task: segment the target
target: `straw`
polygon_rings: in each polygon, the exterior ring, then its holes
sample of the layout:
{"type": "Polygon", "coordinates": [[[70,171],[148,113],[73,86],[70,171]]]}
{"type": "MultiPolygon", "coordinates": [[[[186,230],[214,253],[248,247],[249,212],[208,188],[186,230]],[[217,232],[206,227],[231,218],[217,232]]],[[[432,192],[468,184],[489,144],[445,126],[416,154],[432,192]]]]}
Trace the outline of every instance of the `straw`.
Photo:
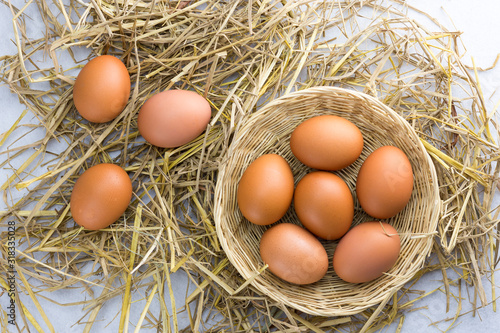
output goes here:
{"type": "MultiPolygon", "coordinates": [[[[6,210],[0,213],[3,228],[9,220],[16,222],[16,263],[23,275],[39,282],[32,295],[22,283],[18,294],[26,297],[71,286],[78,287],[85,296],[86,317],[73,320],[78,324],[94,320],[109,299],[148,290],[157,296],[145,296],[139,322],[131,324],[128,312],[134,305],[127,295],[120,315],[122,327],[140,325],[165,331],[180,326],[178,311],[186,310],[190,318],[187,332],[197,329],[209,331],[323,330],[333,329],[357,332],[370,320],[371,329],[404,322],[404,313],[430,293],[414,290],[414,283],[428,271],[450,269],[459,272],[473,293],[481,297],[472,298],[474,309],[492,302],[484,297],[486,288],[495,288],[482,278],[494,279],[495,266],[498,261],[498,208],[491,206],[498,184],[498,147],[493,134],[499,130],[494,110],[488,110],[476,77],[477,67],[469,72],[458,49],[461,34],[446,29],[430,18],[434,25],[428,28],[406,16],[407,11],[417,12],[402,1],[321,1],[317,0],[273,1],[90,1],[68,0],[51,7],[45,0],[30,0],[20,9],[7,2],[13,14],[13,30],[18,53],[0,57],[0,79],[29,111],[1,137],[3,168],[9,169],[9,180],[1,185],[6,210]],[[251,252],[241,258],[252,267],[252,274],[244,277],[234,265],[233,254],[224,249],[216,234],[215,212],[221,202],[213,198],[218,181],[224,177],[218,170],[227,163],[236,137],[247,130],[253,115],[286,92],[332,86],[349,89],[371,95],[406,121],[404,133],[415,132],[412,141],[422,162],[422,145],[429,154],[436,172],[437,188],[442,204],[436,230],[431,231],[437,212],[428,213],[430,224],[405,241],[426,244],[417,264],[401,266],[383,279],[394,278],[397,305],[389,301],[376,312],[385,292],[366,290],[380,303],[360,302],[335,312],[341,319],[314,310],[289,306],[295,296],[265,295],[257,286],[257,282],[270,274],[258,260],[248,262],[251,252]],[[182,147],[163,150],[144,142],[137,131],[137,113],[148,96],[166,89],[189,89],[206,97],[212,108],[212,121],[206,132],[182,147]],[[81,172],[102,161],[122,165],[133,181],[134,195],[129,208],[119,220],[102,231],[87,231],[75,224],[67,210],[73,185],[81,172]],[[76,74],[88,60],[103,53],[119,57],[127,67],[134,85],[128,105],[119,117],[106,125],[85,122],[74,108],[71,93],[76,74]],[[195,288],[182,305],[179,299],[165,299],[166,288],[173,290],[171,273],[184,271],[195,288]],[[29,13],[38,13],[47,27],[43,39],[28,35],[29,13]],[[27,129],[44,133],[41,140],[23,146],[18,143],[27,129]],[[82,275],[81,268],[93,264],[99,277],[82,275]],[[89,287],[98,285],[110,291],[96,296],[89,287]],[[74,64],[62,66],[59,62],[63,54],[75,60],[74,64]],[[142,206],[141,223],[134,223],[137,206],[142,206]],[[433,259],[441,252],[439,263],[424,259],[428,252],[433,259]],[[88,58],[76,58],[82,49],[89,51],[88,58]],[[175,306],[171,315],[167,310],[167,302],[175,306]],[[146,309],[160,308],[158,316],[146,309]],[[56,142],[65,147],[54,152],[56,142]],[[22,125],[29,118],[32,125],[22,125]]],[[[273,149],[275,142],[285,143],[290,127],[280,133],[267,132],[252,149],[273,149]]],[[[38,326],[34,317],[22,307],[22,322],[38,326]]],[[[458,290],[445,278],[450,301],[458,290]]],[[[421,176],[432,169],[427,160],[416,173],[421,176]]],[[[431,197],[415,194],[414,201],[430,204],[431,197]]],[[[367,127],[378,133],[385,122],[377,117],[376,126],[367,127]]],[[[1,266],[5,268],[7,256],[2,246],[1,266]]],[[[44,313],[49,321],[59,320],[52,313],[44,313]]],[[[257,151],[252,151],[243,161],[247,164],[257,151]]],[[[402,255],[414,256],[417,246],[402,255]]],[[[396,144],[409,144],[403,135],[396,144]]],[[[92,323],[82,325],[89,332],[92,323]]],[[[237,212],[233,204],[228,214],[237,212]]],[[[273,125],[262,120],[264,128],[273,125]]]]}

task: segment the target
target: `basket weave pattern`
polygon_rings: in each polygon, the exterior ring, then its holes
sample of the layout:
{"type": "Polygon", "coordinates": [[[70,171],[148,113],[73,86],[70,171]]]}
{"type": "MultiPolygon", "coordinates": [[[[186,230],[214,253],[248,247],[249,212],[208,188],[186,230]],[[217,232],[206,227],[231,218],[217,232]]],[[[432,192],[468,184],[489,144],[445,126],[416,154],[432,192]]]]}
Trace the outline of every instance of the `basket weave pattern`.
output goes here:
{"type": "MultiPolygon", "coordinates": [[[[268,227],[254,225],[243,217],[237,205],[236,196],[239,180],[249,164],[263,154],[277,153],[288,161],[293,171],[296,185],[305,174],[313,170],[298,161],[291,152],[289,144],[290,136],[295,127],[308,118],[325,114],[341,116],[356,124],[363,134],[364,148],[360,158],[350,166],[334,173],[340,176],[348,185],[354,198],[355,210],[353,225],[374,219],[366,214],[361,208],[355,194],[356,177],[362,163],[371,152],[383,145],[394,145],[403,150],[411,162],[414,175],[414,187],[411,199],[405,209],[391,219],[385,220],[398,230],[401,240],[400,258],[391,270],[378,279],[362,284],[353,284],[342,281],[333,271],[331,260],[338,241],[322,241],[328,253],[330,266],[326,275],[318,282],[308,285],[298,286],[282,280],[266,270],[253,280],[252,284],[260,293],[293,308],[313,315],[334,316],[355,314],[369,307],[385,301],[420,269],[431,250],[433,236],[435,232],[441,209],[436,172],[431,160],[417,135],[408,122],[376,99],[364,94],[349,90],[331,87],[318,87],[295,92],[274,100],[249,117],[242,123],[221,166],[216,187],[214,212],[218,237],[229,259],[243,277],[247,279],[253,278],[264,265],[259,253],[259,244],[262,234],[268,227]]],[[[292,205],[286,215],[277,223],[286,222],[300,224],[292,205]]]]}

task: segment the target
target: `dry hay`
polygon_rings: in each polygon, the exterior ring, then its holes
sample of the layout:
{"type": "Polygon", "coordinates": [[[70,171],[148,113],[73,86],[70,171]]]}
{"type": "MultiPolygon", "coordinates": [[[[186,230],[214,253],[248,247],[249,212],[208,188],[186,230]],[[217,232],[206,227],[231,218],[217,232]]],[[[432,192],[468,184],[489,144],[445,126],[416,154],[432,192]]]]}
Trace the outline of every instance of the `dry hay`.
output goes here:
{"type": "MultiPolygon", "coordinates": [[[[120,332],[131,326],[156,327],[159,331],[180,330],[176,311],[169,315],[166,304],[183,309],[173,297],[171,274],[183,269],[197,289],[186,296],[186,310],[191,324],[185,331],[286,331],[309,330],[319,332],[334,329],[355,332],[362,328],[370,332],[396,321],[402,324],[405,312],[423,295],[411,287],[427,271],[442,270],[449,303],[453,281],[446,277],[448,267],[458,272],[481,306],[487,304],[483,275],[489,274],[494,285],[493,270],[498,259],[497,208],[491,206],[496,187],[498,150],[492,132],[498,132],[493,110],[488,110],[476,79],[464,66],[458,53],[459,34],[436,25],[431,32],[404,14],[407,9],[400,1],[347,1],[220,1],[216,0],[182,1],[57,1],[50,5],[44,0],[32,0],[21,9],[8,4],[15,15],[14,25],[18,54],[1,57],[0,76],[37,120],[29,129],[45,133],[41,139],[23,147],[14,145],[26,126],[15,124],[3,137],[2,167],[7,168],[20,161],[10,172],[12,176],[2,187],[7,211],[2,212],[2,227],[10,220],[16,221],[18,289],[27,294],[35,305],[40,294],[72,287],[82,289],[84,314],[78,321],[88,333],[104,304],[116,297],[121,297],[120,332]],[[433,247],[433,259],[409,283],[395,294],[392,301],[356,315],[340,317],[309,316],[259,294],[233,269],[217,239],[213,214],[213,197],[218,167],[242,119],[273,99],[289,92],[316,86],[335,86],[356,89],[376,97],[406,119],[420,137],[436,166],[444,206],[433,247]],[[75,68],[59,65],[58,54],[72,56],[87,47],[93,56],[106,53],[120,57],[128,67],[133,84],[132,95],[124,112],[111,123],[98,125],[82,121],[71,102],[75,70],[86,64],[79,57],[75,68]],[[137,133],[136,115],[143,102],[154,92],[174,88],[191,89],[208,98],[213,110],[213,119],[205,134],[181,148],[166,150],[146,145],[137,133]],[[113,162],[126,168],[134,183],[134,199],[121,219],[102,232],[84,230],[75,225],[69,214],[69,198],[74,181],[86,168],[101,162],[113,162]],[[43,38],[31,38],[26,32],[28,8],[42,16],[47,28],[43,38]],[[143,295],[144,307],[139,321],[129,324],[132,295],[143,295]],[[12,193],[27,188],[24,198],[11,202],[12,193]],[[49,55],[49,63],[41,68],[35,60],[49,55]],[[51,151],[55,141],[64,144],[62,151],[51,151]],[[152,303],[159,308],[158,313],[149,311],[152,303]],[[48,170],[34,177],[39,169],[48,170]]],[[[53,317],[38,305],[39,317],[51,332],[53,317]]],[[[39,326],[31,312],[23,311],[18,322],[39,326]]],[[[1,267],[6,265],[7,251],[2,243],[1,267]]],[[[0,283],[7,289],[2,267],[0,283]]],[[[16,298],[20,308],[23,297],[16,298]]]]}

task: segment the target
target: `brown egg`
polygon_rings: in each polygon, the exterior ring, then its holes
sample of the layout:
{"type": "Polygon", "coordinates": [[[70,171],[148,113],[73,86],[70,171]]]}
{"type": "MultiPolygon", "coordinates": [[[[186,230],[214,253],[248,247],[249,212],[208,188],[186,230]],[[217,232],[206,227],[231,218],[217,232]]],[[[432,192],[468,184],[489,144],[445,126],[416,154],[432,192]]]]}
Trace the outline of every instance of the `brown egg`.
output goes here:
{"type": "Polygon", "coordinates": [[[398,258],[400,250],[400,238],[395,228],[386,223],[374,221],[360,224],[351,229],[347,233],[339,242],[335,250],[333,257],[333,268],[337,275],[346,282],[357,283],[367,282],[376,279],[392,268],[398,258]]]}
{"type": "Polygon", "coordinates": [[[324,171],[316,171],[306,175],[298,182],[294,195],[294,208],[297,215],[304,227],[317,236],[329,240],[334,240],[340,238],[347,232],[351,225],[354,214],[354,206],[352,194],[346,183],[339,177],[332,173],[324,171]]]}
{"type": "Polygon", "coordinates": [[[375,218],[382,219],[393,217],[398,213],[406,206],[410,199],[413,187],[413,176],[412,167],[405,153],[396,147],[390,146],[384,146],[377,149],[367,157],[362,165],[357,177],[356,188],[356,193],[361,206],[369,215],[375,218]]]}
{"type": "Polygon", "coordinates": [[[192,91],[182,90],[169,90],[158,93],[154,95],[146,101],[140,110],[138,117],[138,128],[141,135],[150,143],[156,146],[166,148],[172,148],[181,146],[189,142],[197,137],[206,129],[211,117],[211,109],[207,100],[200,95],[192,91]]]}
{"type": "Polygon", "coordinates": [[[82,117],[92,122],[98,123],[102,123],[110,121],[117,117],[124,110],[130,95],[130,90],[131,86],[130,77],[126,67],[118,58],[108,55],[103,55],[95,58],[88,62],[82,69],[76,79],[73,89],[73,98],[76,109],[82,117]]]}
{"type": "Polygon", "coordinates": [[[323,246],[311,233],[297,225],[289,223],[283,223],[273,226],[264,232],[260,242],[260,253],[263,260],[268,266],[270,271],[280,278],[291,283],[298,284],[308,284],[313,283],[321,279],[327,272],[329,260],[326,251],[323,246]]]}
{"type": "Polygon", "coordinates": [[[294,188],[294,178],[290,167],[284,158],[276,154],[266,154],[258,158],[247,167],[240,180],[237,191],[237,199],[238,205],[244,217],[254,224],[261,225],[268,225],[277,221],[285,215],[292,201],[294,188]]]}
{"type": "Polygon", "coordinates": [[[107,227],[120,218],[127,208],[132,197],[132,186],[131,181],[126,171],[119,166],[113,164],[103,163],[94,166],[85,171],[78,179],[75,184],[71,195],[70,204],[70,208],[73,218],[77,224],[91,230],[98,230],[107,227]]]}
{"type": "Polygon", "coordinates": [[[354,162],[361,154],[363,147],[363,137],[356,125],[344,118],[332,115],[324,115],[311,118],[298,125],[292,133],[290,140],[290,145],[292,152],[298,160],[309,167],[321,170],[339,170],[348,166],[354,162]]]}

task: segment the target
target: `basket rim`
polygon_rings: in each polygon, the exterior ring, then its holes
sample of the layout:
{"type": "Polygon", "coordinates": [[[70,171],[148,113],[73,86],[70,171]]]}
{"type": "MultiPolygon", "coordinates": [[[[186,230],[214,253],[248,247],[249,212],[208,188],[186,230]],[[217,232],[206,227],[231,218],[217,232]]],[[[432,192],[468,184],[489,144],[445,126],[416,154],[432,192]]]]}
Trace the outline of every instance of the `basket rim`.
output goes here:
{"type": "MultiPolygon", "coordinates": [[[[327,86],[317,86],[295,91],[279,97],[268,103],[242,120],[237,129],[241,128],[243,124],[248,125],[277,106],[286,102],[291,99],[310,94],[331,94],[332,92],[345,95],[353,98],[364,99],[371,103],[375,104],[390,116],[393,121],[397,121],[416,138],[416,147],[425,157],[426,166],[429,170],[432,182],[432,196],[430,200],[435,201],[427,224],[430,231],[420,260],[419,269],[423,266],[425,259],[431,253],[433,237],[435,235],[443,204],[439,194],[439,186],[436,169],[431,158],[416,132],[405,119],[393,110],[376,98],[367,94],[351,89],[327,86]]],[[[221,182],[217,180],[214,196],[214,217],[217,236],[227,257],[231,263],[243,277],[246,280],[262,294],[267,296],[274,300],[306,313],[323,316],[336,316],[356,314],[372,306],[385,304],[401,287],[411,279],[413,275],[404,276],[398,284],[388,290],[384,297],[380,297],[354,309],[313,309],[291,302],[285,297],[280,297],[256,282],[256,272],[250,275],[240,269],[240,267],[231,254],[231,250],[224,236],[221,224],[220,213],[222,205],[221,182]]],[[[245,135],[237,131],[220,164],[218,174],[218,179],[223,179],[227,171],[227,163],[225,163],[238,147],[238,143],[245,135]]]]}

